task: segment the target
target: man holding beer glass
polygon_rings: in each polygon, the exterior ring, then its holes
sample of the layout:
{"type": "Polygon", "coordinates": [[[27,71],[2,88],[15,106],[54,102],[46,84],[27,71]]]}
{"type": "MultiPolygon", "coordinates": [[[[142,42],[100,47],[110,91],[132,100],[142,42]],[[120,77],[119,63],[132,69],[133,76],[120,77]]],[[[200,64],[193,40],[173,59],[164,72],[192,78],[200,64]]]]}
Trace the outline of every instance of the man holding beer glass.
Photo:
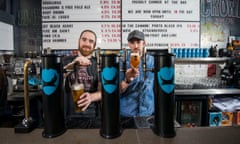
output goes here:
{"type": "MultiPolygon", "coordinates": [[[[133,30],[135,31],[130,32],[127,39],[128,41],[128,45],[131,51],[126,57],[126,70],[124,74],[123,71],[120,75],[120,93],[121,91],[120,100],[120,112],[122,119],[122,123],[123,127],[130,128],[136,128],[134,121],[134,117],[147,117],[153,115],[154,111],[154,95],[153,91],[154,81],[154,73],[150,71],[146,71],[146,77],[144,76],[143,63],[143,58],[144,48],[146,44],[145,38],[143,33],[138,30],[133,30]]],[[[152,69],[154,66],[154,60],[153,56],[146,55],[146,65],[147,69],[152,69]]]]}
{"type": "Polygon", "coordinates": [[[84,30],[80,35],[78,42],[78,56],[68,56],[63,58],[64,69],[74,69],[73,72],[68,73],[65,80],[65,110],[66,124],[67,128],[100,128],[99,105],[98,101],[101,99],[101,91],[100,84],[98,80],[97,61],[96,57],[92,56],[96,43],[97,38],[95,33],[91,30],[84,30]]]}

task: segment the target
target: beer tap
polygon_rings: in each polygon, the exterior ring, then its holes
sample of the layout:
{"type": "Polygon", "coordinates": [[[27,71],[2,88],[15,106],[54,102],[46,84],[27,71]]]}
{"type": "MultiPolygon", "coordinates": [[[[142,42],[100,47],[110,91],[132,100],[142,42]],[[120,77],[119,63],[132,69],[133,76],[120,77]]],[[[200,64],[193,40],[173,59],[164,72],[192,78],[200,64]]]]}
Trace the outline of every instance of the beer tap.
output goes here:
{"type": "Polygon", "coordinates": [[[41,61],[42,59],[41,67],[42,67],[41,71],[42,87],[41,92],[42,96],[43,108],[43,115],[44,129],[41,135],[45,138],[51,138],[56,137],[64,133],[66,130],[64,122],[64,103],[63,84],[62,61],[62,57],[54,54],[45,54],[47,55],[42,55],[41,61]],[[49,90],[49,86],[51,86],[52,90],[49,90]]]}
{"type": "Polygon", "coordinates": [[[26,60],[26,61],[24,65],[24,107],[25,117],[22,122],[23,123],[21,123],[15,127],[15,132],[18,133],[27,133],[33,130],[34,126],[33,128],[33,120],[30,116],[30,111],[29,100],[29,96],[28,79],[28,68],[30,64],[32,64],[31,60],[26,60]]]}
{"type": "Polygon", "coordinates": [[[97,59],[97,68],[98,74],[99,74],[101,70],[100,63],[101,60],[100,53],[101,50],[100,47],[98,47],[95,54],[97,59]]]}
{"type": "Polygon", "coordinates": [[[144,75],[144,79],[146,79],[146,74],[147,70],[146,65],[146,48],[144,46],[143,51],[143,69],[144,75]]]}
{"type": "Polygon", "coordinates": [[[99,75],[101,82],[101,92],[102,96],[101,105],[102,110],[101,111],[101,122],[100,135],[105,138],[110,139],[115,138],[120,136],[122,132],[120,124],[120,105],[119,84],[119,73],[120,69],[119,62],[119,51],[112,50],[108,50],[101,53],[100,54],[100,49],[98,49],[97,55],[98,61],[97,59],[99,75]]]}
{"type": "Polygon", "coordinates": [[[147,77],[146,71],[147,73],[147,71],[154,72],[154,68],[148,68],[147,65],[147,57],[146,59],[147,55],[147,49],[145,46],[143,49],[143,55],[142,53],[143,59],[143,64],[142,62],[143,67],[144,77],[145,80],[147,77]]]}
{"type": "Polygon", "coordinates": [[[26,61],[24,65],[24,105],[25,117],[23,121],[23,125],[27,127],[28,127],[31,122],[32,122],[32,117],[31,119],[29,112],[30,112],[29,108],[30,110],[29,106],[30,108],[29,103],[29,95],[28,80],[28,69],[29,65],[33,62],[29,61],[26,61]]]}
{"type": "Polygon", "coordinates": [[[169,138],[173,137],[177,134],[176,133],[174,125],[174,113],[175,105],[174,84],[174,55],[164,50],[163,51],[159,50],[153,50],[156,52],[152,52],[152,53],[154,57],[154,78],[155,76],[154,85],[154,107],[155,105],[154,124],[152,128],[152,129],[155,134],[160,136],[169,138]],[[167,87],[165,87],[166,85],[166,81],[167,83],[167,87]]]}
{"type": "Polygon", "coordinates": [[[127,52],[126,48],[123,48],[122,52],[120,56],[121,58],[122,56],[122,62],[123,60],[122,65],[122,66],[120,70],[121,71],[125,72],[126,70],[126,62],[127,52]]]}

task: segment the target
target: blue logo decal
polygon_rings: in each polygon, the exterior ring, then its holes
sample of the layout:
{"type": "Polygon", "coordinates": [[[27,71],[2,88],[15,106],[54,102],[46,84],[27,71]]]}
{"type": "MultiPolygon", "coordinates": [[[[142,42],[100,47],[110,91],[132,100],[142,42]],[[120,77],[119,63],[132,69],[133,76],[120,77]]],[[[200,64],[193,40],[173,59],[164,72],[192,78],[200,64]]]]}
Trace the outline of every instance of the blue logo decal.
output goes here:
{"type": "Polygon", "coordinates": [[[164,92],[168,94],[172,92],[174,89],[174,68],[172,67],[163,67],[163,69],[162,67],[158,73],[157,72],[158,82],[161,88],[164,92]]]}
{"type": "Polygon", "coordinates": [[[60,77],[56,70],[52,69],[43,69],[42,72],[42,76],[43,86],[42,91],[43,89],[44,94],[49,95],[53,94],[57,88],[59,84],[59,81],[60,77]]]}
{"type": "Polygon", "coordinates": [[[105,91],[110,94],[114,92],[116,89],[118,85],[118,72],[116,68],[112,67],[108,68],[110,67],[105,67],[102,71],[101,77],[102,85],[105,91]]]}

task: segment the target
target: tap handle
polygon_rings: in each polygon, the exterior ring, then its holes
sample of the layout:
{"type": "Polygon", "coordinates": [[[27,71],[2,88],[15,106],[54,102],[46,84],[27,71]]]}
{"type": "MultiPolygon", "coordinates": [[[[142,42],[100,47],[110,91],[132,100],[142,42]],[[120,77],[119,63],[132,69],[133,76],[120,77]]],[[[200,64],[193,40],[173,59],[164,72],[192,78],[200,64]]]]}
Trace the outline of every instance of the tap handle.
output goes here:
{"type": "Polygon", "coordinates": [[[97,62],[97,71],[100,72],[101,70],[100,71],[101,67],[100,69],[100,63],[101,59],[100,54],[101,49],[102,48],[98,47],[96,52],[97,62]]]}
{"type": "Polygon", "coordinates": [[[121,49],[123,50],[122,57],[122,62],[123,60],[121,71],[126,71],[126,62],[127,52],[126,48],[121,49]]]}
{"type": "Polygon", "coordinates": [[[146,65],[147,67],[146,62],[146,47],[144,47],[143,50],[143,65],[144,77],[146,80],[146,74],[147,70],[146,65]]]}
{"type": "Polygon", "coordinates": [[[27,60],[24,65],[24,105],[25,115],[25,119],[29,119],[30,115],[29,96],[28,80],[28,69],[30,64],[31,64],[33,63],[29,60],[27,60]]]}

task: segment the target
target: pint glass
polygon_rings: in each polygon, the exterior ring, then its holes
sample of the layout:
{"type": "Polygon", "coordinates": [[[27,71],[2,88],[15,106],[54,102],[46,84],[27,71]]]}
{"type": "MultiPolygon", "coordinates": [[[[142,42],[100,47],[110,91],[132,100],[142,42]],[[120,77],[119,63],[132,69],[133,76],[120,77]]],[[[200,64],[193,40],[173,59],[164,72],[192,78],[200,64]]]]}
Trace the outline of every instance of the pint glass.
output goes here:
{"type": "Polygon", "coordinates": [[[131,53],[130,58],[130,64],[132,68],[138,68],[140,63],[140,57],[139,53],[131,53]]]}
{"type": "Polygon", "coordinates": [[[78,101],[80,97],[84,92],[84,85],[81,83],[74,83],[71,87],[71,91],[75,107],[75,112],[82,112],[82,108],[78,107],[77,101],[78,101]]]}

